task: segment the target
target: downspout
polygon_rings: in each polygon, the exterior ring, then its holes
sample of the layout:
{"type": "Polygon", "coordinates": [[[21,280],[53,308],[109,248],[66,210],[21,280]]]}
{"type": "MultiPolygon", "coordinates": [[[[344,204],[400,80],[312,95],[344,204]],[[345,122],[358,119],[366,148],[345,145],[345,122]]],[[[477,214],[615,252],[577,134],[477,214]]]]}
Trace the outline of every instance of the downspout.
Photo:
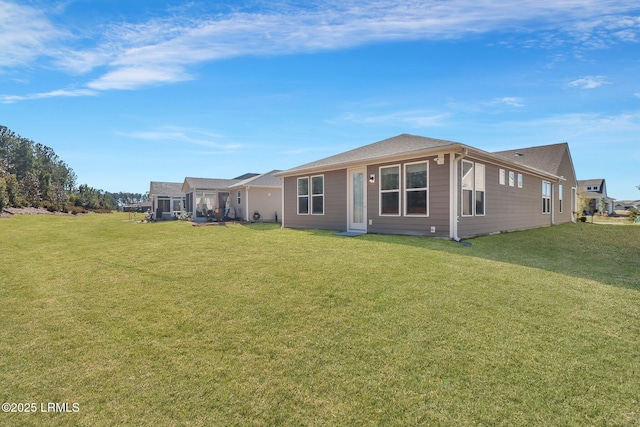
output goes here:
{"type": "Polygon", "coordinates": [[[551,224],[549,225],[555,225],[555,195],[557,186],[556,184],[552,184],[550,202],[550,211],[551,209],[550,216],[551,224]]]}
{"type": "Polygon", "coordinates": [[[459,206],[458,187],[459,165],[461,160],[466,157],[468,153],[468,149],[465,148],[465,152],[456,158],[456,153],[451,151],[450,156],[450,217],[449,221],[450,229],[450,238],[457,242],[461,241],[458,235],[458,212],[459,206]]]}

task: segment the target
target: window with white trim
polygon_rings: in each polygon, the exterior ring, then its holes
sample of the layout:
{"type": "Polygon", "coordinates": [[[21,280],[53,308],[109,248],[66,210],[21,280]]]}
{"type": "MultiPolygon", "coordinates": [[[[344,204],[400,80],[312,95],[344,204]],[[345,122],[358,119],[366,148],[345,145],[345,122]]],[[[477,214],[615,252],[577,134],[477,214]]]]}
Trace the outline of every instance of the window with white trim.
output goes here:
{"type": "Polygon", "coordinates": [[[242,194],[241,190],[238,190],[237,193],[237,205],[241,205],[241,194],[242,194]]]}
{"type": "Polygon", "coordinates": [[[499,184],[501,185],[505,185],[506,183],[506,171],[503,169],[499,169],[499,184]]]}
{"type": "Polygon", "coordinates": [[[316,176],[297,178],[297,190],[298,206],[297,213],[300,215],[306,215],[310,214],[315,215],[324,215],[324,175],[318,175],[316,176]]]}
{"type": "Polygon", "coordinates": [[[485,165],[465,160],[462,160],[462,177],[461,181],[462,189],[462,216],[484,216],[486,203],[485,196],[485,165]]]}
{"type": "Polygon", "coordinates": [[[509,171],[509,186],[513,187],[515,182],[515,176],[513,171],[509,171]]]}
{"type": "Polygon", "coordinates": [[[400,216],[400,166],[395,164],[394,166],[380,167],[379,171],[380,181],[380,215],[387,215],[400,216]]]}
{"type": "Polygon", "coordinates": [[[421,162],[419,163],[409,163],[404,165],[405,173],[405,215],[410,216],[428,216],[428,162],[421,162]]]}
{"type": "Polygon", "coordinates": [[[518,188],[523,188],[523,175],[519,173],[517,175],[517,184],[518,188]]]}
{"type": "Polygon", "coordinates": [[[562,213],[563,211],[563,186],[564,185],[560,184],[558,186],[558,200],[559,204],[558,205],[559,213],[562,213]]]}
{"type": "Polygon", "coordinates": [[[475,166],[475,216],[485,216],[485,165],[476,163],[475,166]]]}
{"type": "Polygon", "coordinates": [[[550,213],[551,211],[551,183],[547,181],[542,181],[542,213],[550,213]]]}
{"type": "Polygon", "coordinates": [[[324,215],[324,175],[311,176],[311,215],[324,215]]]}
{"type": "Polygon", "coordinates": [[[308,176],[303,178],[297,178],[297,197],[298,201],[297,206],[297,213],[300,215],[305,215],[309,214],[309,180],[308,176]]]}

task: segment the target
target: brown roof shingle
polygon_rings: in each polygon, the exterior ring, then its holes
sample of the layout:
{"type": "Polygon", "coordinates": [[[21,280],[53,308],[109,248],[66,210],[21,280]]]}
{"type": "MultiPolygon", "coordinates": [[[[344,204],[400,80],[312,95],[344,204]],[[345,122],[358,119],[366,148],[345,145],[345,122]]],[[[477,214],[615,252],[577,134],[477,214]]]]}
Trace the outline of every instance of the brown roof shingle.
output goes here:
{"type": "Polygon", "coordinates": [[[559,171],[563,157],[568,149],[568,143],[555,144],[509,150],[491,153],[492,154],[513,162],[527,166],[559,176],[559,171]]]}
{"type": "Polygon", "coordinates": [[[338,154],[299,166],[285,171],[286,173],[318,168],[330,167],[340,165],[385,158],[385,157],[406,154],[425,150],[462,144],[450,141],[431,138],[407,134],[402,134],[397,136],[370,144],[338,154]]]}

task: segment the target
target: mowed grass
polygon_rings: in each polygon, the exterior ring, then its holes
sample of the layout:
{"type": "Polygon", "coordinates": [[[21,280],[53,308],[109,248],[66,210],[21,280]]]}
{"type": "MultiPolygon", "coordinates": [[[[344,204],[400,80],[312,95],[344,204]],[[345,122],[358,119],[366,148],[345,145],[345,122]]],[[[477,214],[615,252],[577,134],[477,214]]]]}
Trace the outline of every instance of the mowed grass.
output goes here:
{"type": "Polygon", "coordinates": [[[0,413],[0,425],[129,425],[258,426],[469,425],[640,426],[640,226],[573,224],[473,239],[469,247],[443,240],[373,235],[350,238],[334,236],[331,232],[291,230],[272,225],[193,227],[183,222],[142,224],[126,221],[127,215],[89,215],[83,217],[19,216],[0,221],[0,401],[22,403],[66,402],[80,406],[77,413],[0,413]]]}

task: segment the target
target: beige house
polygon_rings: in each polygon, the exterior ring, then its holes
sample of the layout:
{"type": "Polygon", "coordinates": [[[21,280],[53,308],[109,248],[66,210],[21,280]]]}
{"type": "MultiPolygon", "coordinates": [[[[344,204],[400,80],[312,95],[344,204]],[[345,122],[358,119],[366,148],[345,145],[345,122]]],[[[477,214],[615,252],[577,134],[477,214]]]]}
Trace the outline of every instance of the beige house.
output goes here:
{"type": "Polygon", "coordinates": [[[568,144],[564,143],[491,153],[460,143],[404,134],[274,174],[283,180],[282,227],[324,229],[357,233],[403,234],[457,239],[493,233],[533,228],[574,221],[577,182],[568,144]]]}
{"type": "Polygon", "coordinates": [[[278,221],[279,214],[282,204],[282,182],[273,175],[277,170],[262,174],[246,174],[233,179],[215,179],[186,177],[181,189],[185,195],[186,211],[190,214],[194,221],[208,221],[219,220],[223,218],[238,219],[249,221],[278,221]]]}
{"type": "Polygon", "coordinates": [[[151,203],[151,212],[154,219],[158,220],[175,219],[180,213],[184,212],[185,206],[185,195],[182,191],[182,183],[164,182],[152,181],[150,184],[149,199],[151,203]]]}
{"type": "Polygon", "coordinates": [[[230,186],[231,196],[231,206],[235,208],[236,217],[248,221],[254,220],[255,221],[278,222],[282,204],[282,182],[274,174],[278,172],[278,169],[270,172],[250,177],[230,186]]]}
{"type": "Polygon", "coordinates": [[[605,179],[590,179],[588,180],[578,180],[578,195],[587,199],[587,210],[586,214],[591,215],[595,213],[605,213],[612,214],[615,209],[615,199],[608,197],[607,192],[605,179]]]}

